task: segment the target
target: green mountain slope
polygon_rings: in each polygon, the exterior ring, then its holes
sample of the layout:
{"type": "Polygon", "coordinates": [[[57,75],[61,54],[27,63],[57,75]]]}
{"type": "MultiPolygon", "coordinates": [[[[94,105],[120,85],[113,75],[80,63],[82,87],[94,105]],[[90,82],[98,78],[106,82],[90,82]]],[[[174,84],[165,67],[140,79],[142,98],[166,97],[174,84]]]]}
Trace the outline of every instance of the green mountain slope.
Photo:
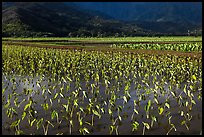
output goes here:
{"type": "Polygon", "coordinates": [[[15,36],[19,37],[21,36],[25,37],[30,36],[103,36],[126,35],[146,35],[148,32],[134,25],[125,24],[119,21],[114,20],[107,17],[107,18],[95,15],[90,13],[90,11],[82,11],[78,9],[75,5],[66,5],[62,3],[57,3],[52,2],[48,3],[42,2],[36,3],[38,2],[17,2],[10,4],[8,7],[3,4],[2,17],[2,30],[3,36],[15,36]]]}
{"type": "MultiPolygon", "coordinates": [[[[34,37],[51,36],[60,37],[95,36],[93,37],[100,36],[98,37],[107,36],[141,36],[164,35],[187,35],[188,29],[192,35],[195,31],[201,34],[202,30],[202,26],[198,24],[195,24],[187,22],[175,22],[174,20],[162,18],[159,22],[150,19],[154,17],[149,17],[150,20],[140,20],[138,17],[138,20],[126,21],[115,19],[109,15],[104,12],[100,11],[95,11],[82,8],[77,3],[73,2],[66,3],[62,2],[2,2],[2,31],[3,37],[34,37]]],[[[117,14],[118,10],[113,13],[117,14]]],[[[144,16],[147,18],[149,16],[144,16]]],[[[166,16],[167,18],[171,16],[166,16]]]]}

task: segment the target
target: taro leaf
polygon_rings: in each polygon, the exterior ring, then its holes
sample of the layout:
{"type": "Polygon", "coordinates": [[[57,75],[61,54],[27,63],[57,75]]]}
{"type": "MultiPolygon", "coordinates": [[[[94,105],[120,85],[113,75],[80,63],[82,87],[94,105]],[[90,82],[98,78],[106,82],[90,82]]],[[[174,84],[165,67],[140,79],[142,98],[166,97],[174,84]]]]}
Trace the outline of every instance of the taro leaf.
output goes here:
{"type": "Polygon", "coordinates": [[[50,100],[51,106],[53,103],[51,97],[49,100],[50,100]]]}
{"type": "Polygon", "coordinates": [[[37,85],[40,89],[41,85],[40,87],[40,83],[37,82],[37,85]]]}
{"type": "Polygon", "coordinates": [[[182,112],[181,110],[181,116],[185,115],[184,114],[183,110],[182,112]]]}
{"type": "Polygon", "coordinates": [[[109,107],[108,112],[111,116],[112,112],[112,111],[109,107]]]}
{"type": "Polygon", "coordinates": [[[190,89],[193,90],[193,86],[191,85],[190,84],[190,89]]]}
{"type": "Polygon", "coordinates": [[[146,104],[144,108],[146,112],[148,112],[150,108],[151,104],[151,100],[149,100],[147,104],[147,106],[146,104]]]}
{"type": "Polygon", "coordinates": [[[129,85],[126,85],[125,87],[125,91],[128,91],[129,89],[129,85]]]}
{"type": "Polygon", "coordinates": [[[85,122],[86,124],[91,125],[91,123],[87,122],[85,122]]]}
{"type": "Polygon", "coordinates": [[[16,135],[22,135],[23,133],[23,131],[21,130],[17,130],[16,133],[16,135]]]}
{"type": "Polygon", "coordinates": [[[66,112],[68,112],[68,105],[63,104],[64,109],[65,107],[66,112]]]}
{"type": "Polygon", "coordinates": [[[48,103],[43,104],[40,106],[43,106],[44,110],[48,110],[49,106],[48,107],[48,103]]]}
{"type": "Polygon", "coordinates": [[[23,112],[22,116],[22,120],[25,118],[26,114],[26,112],[23,112]]]}
{"type": "Polygon", "coordinates": [[[110,127],[111,133],[111,135],[115,127],[111,125],[110,127]]]}
{"type": "Polygon", "coordinates": [[[73,121],[72,120],[69,121],[71,126],[72,124],[73,126],[73,121]]]}
{"type": "Polygon", "coordinates": [[[139,123],[136,121],[132,124],[132,131],[138,130],[139,123]]]}
{"type": "Polygon", "coordinates": [[[185,120],[181,122],[181,125],[183,125],[187,122],[185,120]]]}
{"type": "Polygon", "coordinates": [[[11,127],[15,127],[19,125],[20,121],[20,119],[19,119],[15,121],[11,124],[12,125],[9,127],[13,128],[11,127]]]}
{"type": "Polygon", "coordinates": [[[168,104],[166,101],[165,106],[168,108],[170,108],[169,102],[168,104]]]}
{"type": "Polygon", "coordinates": [[[59,93],[56,93],[53,99],[56,99],[59,93]]]}
{"type": "Polygon", "coordinates": [[[158,110],[159,108],[159,114],[161,115],[162,114],[164,110],[163,107],[159,107],[158,110]]]}
{"type": "Polygon", "coordinates": [[[151,100],[149,100],[147,104],[147,111],[149,111],[151,104],[151,100]]]}
{"type": "Polygon", "coordinates": [[[75,99],[74,102],[74,106],[78,106],[78,99],[75,99]]]}
{"type": "Polygon", "coordinates": [[[194,104],[196,104],[194,100],[192,100],[190,101],[194,104]]]}
{"type": "Polygon", "coordinates": [[[87,128],[83,128],[84,131],[89,134],[90,133],[87,128]]]}
{"type": "Polygon", "coordinates": [[[152,120],[156,122],[157,121],[157,117],[153,116],[152,117],[151,116],[152,120]]]}
{"type": "Polygon", "coordinates": [[[157,98],[154,98],[155,102],[158,104],[159,104],[157,98]]]}
{"type": "Polygon", "coordinates": [[[84,112],[84,109],[81,107],[79,108],[81,112],[84,112]]]}
{"type": "Polygon", "coordinates": [[[174,92],[172,90],[171,94],[174,96],[176,96],[174,92]]]}
{"type": "Polygon", "coordinates": [[[188,101],[186,101],[185,105],[187,108],[188,104],[188,101]]]}
{"type": "Polygon", "coordinates": [[[7,103],[3,106],[6,108],[8,108],[11,103],[10,104],[10,100],[7,100],[7,103]]]}
{"type": "Polygon", "coordinates": [[[68,76],[67,78],[71,83],[72,81],[68,76]]]}
{"type": "Polygon", "coordinates": [[[4,94],[5,90],[5,89],[6,88],[2,89],[2,94],[4,94]]]}
{"type": "Polygon", "coordinates": [[[80,126],[84,125],[83,124],[82,119],[80,119],[80,126]]]}
{"type": "Polygon", "coordinates": [[[30,125],[33,126],[33,125],[36,120],[35,118],[33,121],[31,121],[30,125]]]}
{"type": "Polygon", "coordinates": [[[150,129],[150,127],[148,123],[142,122],[144,126],[148,129],[150,129]]]}
{"type": "Polygon", "coordinates": [[[104,114],[105,113],[105,109],[103,108],[101,108],[101,112],[104,114]]]}
{"type": "Polygon", "coordinates": [[[99,76],[100,75],[96,74],[96,80],[99,80],[99,76]]]}
{"type": "Polygon", "coordinates": [[[196,80],[196,76],[194,75],[193,75],[190,77],[194,80],[196,80]]]}
{"type": "Polygon", "coordinates": [[[123,98],[125,102],[126,103],[127,103],[127,99],[126,96],[123,96],[123,98]]]}
{"type": "Polygon", "coordinates": [[[191,93],[189,89],[187,95],[188,93],[188,97],[191,97],[191,93]]]}
{"type": "Polygon", "coordinates": [[[118,108],[119,111],[122,111],[122,106],[119,105],[118,108]]]}
{"type": "Polygon", "coordinates": [[[13,107],[11,109],[14,114],[17,114],[16,108],[15,110],[13,107]]]}
{"type": "Polygon", "coordinates": [[[29,107],[32,105],[29,103],[30,104],[26,104],[24,108],[24,111],[29,107]]]}
{"type": "Polygon", "coordinates": [[[48,124],[49,124],[53,127],[55,126],[48,120],[46,120],[48,124]]]}
{"type": "Polygon", "coordinates": [[[43,96],[46,90],[44,89],[42,89],[42,94],[43,96]]]}
{"type": "Polygon", "coordinates": [[[136,114],[139,114],[137,110],[135,108],[134,111],[136,114]]]}
{"type": "Polygon", "coordinates": [[[87,98],[87,94],[86,91],[82,91],[84,97],[87,98]]]}
{"type": "Polygon", "coordinates": [[[48,92],[51,96],[52,94],[52,93],[48,88],[48,92]]]}
{"type": "Polygon", "coordinates": [[[111,83],[107,80],[105,80],[105,83],[108,87],[108,83],[109,84],[111,83]]]}
{"type": "Polygon", "coordinates": [[[118,116],[119,120],[122,121],[122,120],[121,116],[118,116]]]}
{"type": "Polygon", "coordinates": [[[97,111],[93,110],[92,111],[95,115],[99,117],[100,120],[101,116],[97,111]]]}
{"type": "Polygon", "coordinates": [[[183,90],[186,95],[186,90],[187,86],[185,84],[183,90]]]}
{"type": "Polygon", "coordinates": [[[67,83],[67,82],[63,76],[62,78],[63,82],[66,83],[67,83]]]}
{"type": "Polygon", "coordinates": [[[52,114],[51,115],[51,119],[54,119],[56,116],[58,119],[58,115],[57,111],[53,110],[52,114]]]}
{"type": "Polygon", "coordinates": [[[64,95],[61,93],[59,93],[62,98],[64,98],[64,95]]]}

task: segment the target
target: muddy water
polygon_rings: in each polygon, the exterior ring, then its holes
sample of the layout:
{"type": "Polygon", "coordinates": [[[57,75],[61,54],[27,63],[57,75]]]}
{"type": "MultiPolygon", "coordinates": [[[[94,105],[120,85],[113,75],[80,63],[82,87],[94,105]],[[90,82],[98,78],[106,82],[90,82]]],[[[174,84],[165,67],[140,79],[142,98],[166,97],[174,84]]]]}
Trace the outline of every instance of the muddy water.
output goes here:
{"type": "MultiPolygon", "coordinates": [[[[47,78],[44,78],[40,84],[47,89],[49,88],[52,94],[49,94],[46,89],[44,96],[42,95],[42,91],[40,87],[36,83],[39,79],[39,77],[33,79],[28,77],[16,77],[16,84],[13,84],[10,80],[11,77],[2,76],[2,80],[4,84],[2,88],[8,87],[4,93],[5,101],[9,94],[13,94],[12,91],[19,94],[19,101],[26,100],[17,110],[18,115],[11,120],[7,118],[6,109],[2,105],[2,134],[15,134],[14,130],[9,128],[10,123],[18,117],[21,118],[21,115],[29,97],[33,97],[33,100],[37,102],[34,107],[37,112],[38,119],[43,118],[51,121],[55,127],[49,127],[48,134],[53,134],[62,133],[66,135],[69,134],[69,122],[62,118],[62,113],[59,112],[62,110],[61,104],[67,104],[67,98],[61,99],[59,104],[57,99],[53,101],[53,105],[49,107],[57,111],[58,109],[59,115],[59,120],[61,120],[61,124],[57,128],[56,119],[52,120],[51,117],[51,110],[45,111],[41,105],[41,104],[46,102],[50,105],[49,99],[53,97],[60,89],[63,85],[66,90],[66,83],[53,82],[49,82],[47,78]],[[23,94],[23,89],[32,89],[33,92],[28,95],[23,94]],[[53,90],[49,87],[55,86],[57,87],[53,90]],[[16,89],[15,91],[11,88],[16,85],[16,89]],[[23,81],[28,78],[31,80],[29,81],[23,81]]],[[[134,100],[138,100],[138,94],[142,94],[145,90],[138,90],[134,89],[135,86],[134,81],[131,84],[129,92],[131,97],[127,104],[125,104],[123,109],[120,113],[122,120],[121,122],[117,121],[118,129],[118,133],[122,135],[133,134],[142,134],[143,129],[142,122],[144,121],[150,123],[151,121],[146,118],[146,113],[144,107],[149,99],[153,99],[153,93],[150,93],[147,97],[145,101],[145,99],[140,102],[140,106],[137,108],[139,113],[138,115],[134,115],[134,120],[141,124],[137,132],[132,132],[131,117],[133,112],[134,100]]],[[[190,113],[193,117],[188,126],[190,130],[187,130],[185,126],[180,124],[185,117],[181,117],[179,111],[185,111],[185,107],[178,107],[176,100],[172,97],[170,97],[170,110],[172,117],[171,121],[176,127],[177,131],[172,130],[169,134],[179,135],[180,134],[188,134],[192,135],[196,134],[200,134],[202,129],[202,99],[200,100],[196,99],[196,93],[195,96],[196,105],[192,109],[190,113]]],[[[85,124],[91,133],[95,135],[105,135],[109,134],[109,126],[112,125],[110,118],[110,116],[107,111],[107,106],[105,106],[105,112],[100,119],[96,116],[94,116],[94,126],[92,126],[85,124]]],[[[154,126],[148,130],[145,130],[145,134],[153,135],[157,135],[166,134],[170,128],[167,117],[162,115],[158,115],[158,111],[156,106],[154,103],[154,109],[150,110],[150,114],[153,114],[158,116],[158,121],[154,123],[154,126]]],[[[122,97],[124,93],[124,84],[118,90],[114,87],[110,86],[110,90],[109,90],[103,85],[99,83],[100,86],[99,91],[99,96],[96,97],[99,104],[103,104],[105,99],[108,104],[110,97],[104,93],[108,91],[113,91],[118,97],[116,101],[116,106],[119,105],[123,106],[124,101],[122,97]]],[[[44,134],[43,129],[37,131],[35,126],[30,127],[28,121],[24,119],[20,124],[20,129],[24,131],[24,134],[44,134]]],[[[168,84],[164,87],[165,95],[161,91],[157,91],[158,97],[159,95],[158,101],[163,103],[168,96],[169,96],[170,92],[168,88],[168,84]]],[[[74,112],[72,134],[80,134],[79,131],[80,126],[76,116],[76,112],[74,112]]],[[[67,97],[70,96],[71,92],[76,90],[76,86],[74,82],[71,82],[69,91],[64,90],[63,94],[67,97]]],[[[80,83],[83,90],[90,92],[91,89],[88,89],[84,80],[80,83]]],[[[87,98],[83,102],[79,102],[79,106],[86,108],[89,102],[87,98]]],[[[91,116],[93,116],[89,114],[82,120],[84,121],[91,122],[91,116]]],[[[113,115],[116,119],[117,113],[118,112],[114,110],[113,115]]],[[[176,89],[178,94],[182,92],[180,89],[176,89]]],[[[15,107],[13,101],[11,101],[11,106],[15,107]]],[[[88,96],[91,97],[93,93],[88,93],[88,96]]],[[[152,84],[150,84],[150,88],[154,88],[152,84]]],[[[93,81],[90,81],[89,84],[93,84],[93,81]]],[[[183,87],[185,83],[183,83],[181,87],[183,87]]],[[[4,105],[6,102],[1,103],[4,105]]],[[[115,131],[112,133],[115,134],[115,131]]]]}

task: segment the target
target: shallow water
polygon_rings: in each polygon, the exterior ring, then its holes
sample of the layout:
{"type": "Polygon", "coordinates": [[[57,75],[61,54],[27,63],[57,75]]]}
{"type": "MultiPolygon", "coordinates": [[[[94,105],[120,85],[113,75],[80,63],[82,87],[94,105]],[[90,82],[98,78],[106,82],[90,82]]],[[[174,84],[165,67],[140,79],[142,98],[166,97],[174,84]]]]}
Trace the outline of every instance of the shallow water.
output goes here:
{"type": "MultiPolygon", "coordinates": [[[[24,84],[23,80],[30,77],[16,77],[16,84],[17,86],[14,92],[19,94],[19,101],[26,100],[17,110],[18,114],[22,114],[24,107],[27,103],[27,99],[31,97],[38,103],[34,105],[34,109],[39,113],[35,114],[40,118],[42,117],[51,121],[55,125],[55,127],[49,127],[48,134],[55,134],[60,133],[69,134],[69,126],[67,121],[62,118],[62,113],[59,111],[63,109],[61,104],[67,104],[67,98],[72,92],[76,90],[76,86],[74,82],[70,83],[70,88],[67,92],[66,87],[66,82],[59,83],[58,81],[50,83],[47,78],[44,78],[40,83],[41,87],[44,86],[46,88],[44,96],[42,94],[42,90],[36,83],[40,78],[34,78],[32,82],[26,81],[24,84]],[[60,100],[59,104],[58,99],[54,100],[52,106],[48,106],[54,110],[58,110],[59,114],[59,119],[63,121],[57,129],[56,118],[51,120],[51,109],[49,109],[46,113],[41,105],[41,104],[46,102],[50,105],[49,99],[54,97],[55,93],[59,92],[60,87],[64,86],[63,94],[65,98],[60,100]],[[31,89],[33,92],[28,95],[23,94],[23,89],[31,89]],[[51,95],[47,92],[48,87],[50,89],[51,95]],[[55,86],[57,87],[53,90],[50,87],[55,86]]],[[[199,101],[194,94],[196,105],[192,107],[191,114],[193,117],[189,125],[190,130],[187,130],[185,126],[180,124],[183,119],[180,115],[179,111],[181,110],[185,111],[186,107],[178,107],[176,100],[172,97],[170,97],[170,109],[168,111],[170,110],[172,117],[172,122],[177,127],[177,131],[172,130],[169,134],[188,134],[192,135],[196,134],[200,134],[202,129],[202,97],[199,101]]],[[[114,92],[118,97],[115,104],[123,106],[124,84],[122,81],[122,86],[118,92],[116,88],[110,86],[108,91],[107,88],[99,83],[99,93],[96,97],[99,101],[96,103],[103,105],[105,109],[105,114],[102,115],[101,119],[94,115],[94,125],[93,127],[87,124],[86,126],[92,134],[97,135],[105,135],[109,134],[109,127],[112,123],[111,122],[110,117],[107,111],[107,105],[104,105],[104,99],[108,103],[111,94],[109,95],[105,94],[105,92],[114,92]]],[[[134,100],[138,100],[138,95],[146,92],[142,89],[139,91],[134,89],[135,85],[133,80],[130,87],[129,92],[131,96],[130,100],[125,104],[123,110],[120,112],[122,119],[121,123],[117,121],[118,129],[119,134],[142,134],[143,126],[140,125],[138,131],[132,133],[131,116],[133,112],[134,100]]],[[[159,122],[154,123],[154,126],[148,130],[145,130],[145,134],[159,135],[164,134],[170,129],[167,117],[158,114],[158,111],[153,109],[154,110],[150,110],[150,114],[158,115],[158,121],[159,122]]],[[[134,119],[136,119],[141,125],[143,121],[151,123],[150,119],[146,119],[146,113],[144,107],[147,103],[150,98],[153,101],[154,94],[151,91],[150,94],[146,95],[146,100],[141,100],[140,105],[137,109],[138,109],[139,115],[134,115],[134,119]]],[[[14,130],[9,128],[11,122],[6,115],[6,109],[2,106],[2,134],[13,134],[16,132],[14,130]]],[[[35,126],[31,127],[29,126],[28,121],[24,119],[20,124],[20,128],[24,131],[24,134],[44,134],[42,128],[37,131],[35,126]]],[[[4,84],[2,87],[4,89],[8,83],[9,84],[8,88],[3,95],[4,95],[6,101],[9,94],[12,94],[12,89],[13,83],[8,80],[12,77],[2,76],[2,80],[4,84]]],[[[158,100],[160,102],[164,102],[166,98],[170,95],[168,87],[169,83],[168,82],[164,88],[165,95],[162,90],[157,90],[158,100]]],[[[78,129],[79,131],[80,126],[76,116],[76,112],[74,112],[72,134],[79,134],[78,129]]],[[[82,80],[80,83],[82,90],[87,91],[89,97],[92,97],[93,95],[87,87],[86,82],[82,80]]],[[[86,108],[89,103],[89,100],[85,98],[84,102],[79,102],[79,106],[86,108]]],[[[91,114],[89,114],[82,120],[85,121],[91,122],[91,114]]],[[[179,95],[182,91],[182,88],[176,90],[179,95]]],[[[117,111],[113,111],[113,116],[116,117],[117,115],[117,111]]],[[[154,88],[153,84],[151,83],[149,88],[154,88]]],[[[11,101],[11,106],[15,107],[13,101],[11,101]]],[[[93,84],[94,82],[90,80],[89,84],[93,84]]],[[[81,92],[79,98],[82,98],[82,94],[81,92]]],[[[151,107],[157,108],[155,104],[151,107]]],[[[114,83],[112,80],[110,84],[114,83]]],[[[180,86],[183,87],[185,83],[180,86]]],[[[6,103],[5,102],[1,104],[3,105],[6,103]]],[[[59,94],[57,98],[60,98],[59,94]]],[[[94,88],[94,93],[96,90],[94,88]]],[[[21,115],[18,117],[21,118],[21,115]]]]}

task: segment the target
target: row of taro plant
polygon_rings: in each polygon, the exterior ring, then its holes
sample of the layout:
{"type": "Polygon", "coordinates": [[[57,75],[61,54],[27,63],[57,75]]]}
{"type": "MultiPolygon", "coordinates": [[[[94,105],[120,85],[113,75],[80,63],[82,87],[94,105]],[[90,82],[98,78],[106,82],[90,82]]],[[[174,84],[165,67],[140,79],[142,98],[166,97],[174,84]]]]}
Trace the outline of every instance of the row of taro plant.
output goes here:
{"type": "Polygon", "coordinates": [[[170,44],[156,44],[152,43],[146,44],[140,43],[142,44],[114,44],[110,46],[114,48],[119,48],[136,49],[141,49],[158,50],[166,50],[181,51],[185,52],[196,51],[202,51],[202,44],[201,42],[199,43],[186,43],[170,44]]]}
{"type": "Polygon", "coordinates": [[[187,130],[191,130],[189,126],[193,117],[192,113],[195,105],[199,104],[202,100],[202,60],[198,58],[171,56],[144,55],[115,52],[109,52],[105,53],[97,51],[88,52],[86,51],[69,50],[65,51],[59,50],[9,46],[4,45],[2,49],[2,69],[3,73],[2,78],[2,100],[3,114],[5,117],[3,124],[3,133],[24,134],[92,134],[96,133],[109,134],[151,134],[154,128],[166,127],[161,134],[179,134],[180,130],[176,127],[183,127],[187,130]],[[125,127],[131,129],[130,133],[126,133],[123,129],[125,127]]]}

